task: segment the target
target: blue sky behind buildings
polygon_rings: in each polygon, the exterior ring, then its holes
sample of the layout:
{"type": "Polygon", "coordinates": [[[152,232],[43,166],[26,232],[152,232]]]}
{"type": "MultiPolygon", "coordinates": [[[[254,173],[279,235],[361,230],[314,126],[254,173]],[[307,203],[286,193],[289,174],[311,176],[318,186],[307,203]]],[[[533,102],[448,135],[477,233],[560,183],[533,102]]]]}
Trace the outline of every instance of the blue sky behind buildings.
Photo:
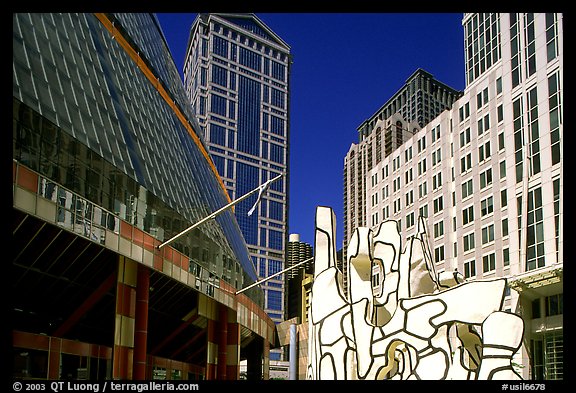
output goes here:
{"type": "MultiPolygon", "coordinates": [[[[261,20],[290,46],[293,59],[290,84],[291,89],[290,108],[290,158],[289,233],[299,233],[302,241],[314,245],[315,206],[328,206],[334,209],[337,221],[337,249],[343,245],[343,172],[344,158],[351,144],[358,141],[357,128],[365,120],[370,117],[398,90],[415,70],[421,68],[430,73],[438,80],[458,90],[464,90],[465,84],[462,13],[255,13],[261,20]]],[[[158,13],[158,17],[178,69],[182,71],[190,29],[196,13],[158,13]]]]}

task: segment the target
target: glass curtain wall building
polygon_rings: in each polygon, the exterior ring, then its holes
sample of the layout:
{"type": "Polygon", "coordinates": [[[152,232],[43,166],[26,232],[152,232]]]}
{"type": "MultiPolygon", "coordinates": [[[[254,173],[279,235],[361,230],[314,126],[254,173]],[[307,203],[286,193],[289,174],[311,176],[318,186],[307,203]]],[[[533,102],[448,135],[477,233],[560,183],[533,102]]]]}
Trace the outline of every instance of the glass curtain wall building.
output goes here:
{"type": "MultiPolygon", "coordinates": [[[[255,287],[234,298],[234,292],[256,281],[258,276],[236,218],[229,210],[160,250],[157,246],[230,202],[230,196],[211,158],[156,17],[152,14],[13,14],[13,171],[14,219],[13,306],[15,345],[31,345],[30,335],[42,335],[61,340],[75,340],[102,348],[96,357],[105,363],[91,371],[99,376],[125,379],[152,377],[152,368],[157,366],[174,379],[193,368],[195,377],[226,379],[226,367],[232,365],[227,378],[237,377],[240,355],[240,342],[257,337],[267,365],[267,348],[274,344],[274,324],[264,312],[263,290],[255,287]],[[102,299],[129,299],[129,304],[142,296],[150,303],[145,317],[118,304],[104,304],[102,299]],[[134,324],[147,323],[148,352],[137,354],[143,345],[133,345],[143,328],[134,329],[134,324]],[[225,323],[238,337],[214,339],[213,333],[225,323]],[[175,360],[179,368],[167,372],[166,359],[175,360]],[[142,274],[148,281],[141,285],[130,280],[142,274]],[[220,348],[221,364],[214,363],[216,348],[220,348]],[[176,331],[189,335],[185,342],[178,340],[176,331]],[[226,356],[226,348],[235,346],[237,353],[226,356]],[[144,374],[136,374],[136,363],[141,364],[144,374]],[[132,339],[115,341],[120,335],[132,339]],[[39,287],[45,292],[35,296],[39,287]]],[[[39,372],[37,377],[66,378],[58,373],[65,364],[51,364],[39,372]]],[[[22,352],[15,354],[16,365],[29,365],[22,352]]],[[[48,360],[59,359],[48,347],[48,360]]],[[[253,362],[261,367],[261,359],[253,362]]]]}
{"type": "MultiPolygon", "coordinates": [[[[248,245],[253,263],[261,279],[283,270],[287,240],[288,202],[289,81],[291,58],[289,46],[271,30],[254,14],[199,14],[192,24],[184,67],[184,78],[186,91],[194,109],[194,114],[202,127],[209,151],[231,197],[237,198],[280,174],[287,174],[284,178],[273,183],[263,197],[257,210],[251,216],[247,214],[257,196],[251,197],[237,206],[235,211],[238,222],[248,245]]],[[[284,279],[281,275],[262,284],[265,294],[265,309],[274,321],[281,322],[284,318],[284,279]]],[[[271,359],[278,359],[279,353],[271,353],[271,359]]]]}

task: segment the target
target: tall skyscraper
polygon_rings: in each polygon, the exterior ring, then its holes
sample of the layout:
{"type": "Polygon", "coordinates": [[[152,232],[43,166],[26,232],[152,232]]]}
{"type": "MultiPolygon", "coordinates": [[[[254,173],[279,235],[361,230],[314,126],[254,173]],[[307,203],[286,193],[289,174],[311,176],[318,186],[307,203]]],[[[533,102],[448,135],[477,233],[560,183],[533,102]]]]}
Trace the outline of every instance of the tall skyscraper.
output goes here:
{"type": "MultiPolygon", "coordinates": [[[[261,279],[283,270],[287,237],[288,214],[289,112],[289,82],[291,58],[290,47],[254,14],[199,14],[192,25],[184,68],[185,89],[194,109],[195,115],[204,131],[209,151],[232,199],[239,197],[280,174],[287,174],[284,178],[273,183],[252,215],[247,214],[256,199],[256,195],[237,205],[235,212],[239,224],[248,245],[252,260],[261,279]]],[[[279,322],[284,319],[284,280],[281,275],[262,284],[265,294],[265,310],[274,321],[279,322]]],[[[271,360],[278,360],[280,352],[271,351],[271,360]]]]}
{"type": "Polygon", "coordinates": [[[389,155],[411,137],[432,119],[439,115],[443,111],[451,107],[455,101],[462,96],[462,92],[450,87],[434,78],[431,74],[421,69],[417,69],[408,78],[400,89],[377,111],[357,128],[359,142],[351,145],[345,158],[344,173],[344,245],[346,245],[355,228],[362,226],[369,226],[369,222],[365,220],[368,202],[366,192],[368,185],[364,180],[367,172],[389,155]]]}
{"type": "Polygon", "coordinates": [[[408,121],[417,123],[420,128],[439,115],[442,111],[451,107],[456,99],[458,99],[463,93],[435,79],[433,75],[424,70],[419,68],[409,76],[402,87],[377,111],[368,119],[367,119],[357,128],[360,142],[375,129],[377,121],[390,118],[394,114],[399,113],[402,117],[408,121]]]}
{"type": "MultiPolygon", "coordinates": [[[[427,217],[431,251],[436,272],[459,270],[467,280],[507,277],[510,289],[504,300],[506,310],[521,314],[525,321],[524,344],[514,361],[521,366],[518,370],[526,379],[563,379],[563,175],[562,152],[563,112],[563,15],[554,13],[537,13],[507,14],[471,13],[463,15],[466,75],[467,85],[463,94],[449,110],[443,112],[354,182],[366,184],[365,226],[374,228],[387,219],[399,220],[403,240],[416,233],[418,216],[427,217]]],[[[375,282],[374,291],[379,291],[380,284],[375,282]]]]}
{"type": "MultiPolygon", "coordinates": [[[[293,268],[286,273],[286,287],[287,291],[286,302],[286,320],[297,316],[301,322],[306,322],[308,305],[307,299],[308,295],[305,284],[307,278],[313,277],[313,261],[310,261],[297,268],[293,268]]],[[[313,254],[312,246],[306,242],[301,242],[299,234],[290,234],[289,239],[287,253],[287,267],[292,267],[311,258],[313,254]]]]}

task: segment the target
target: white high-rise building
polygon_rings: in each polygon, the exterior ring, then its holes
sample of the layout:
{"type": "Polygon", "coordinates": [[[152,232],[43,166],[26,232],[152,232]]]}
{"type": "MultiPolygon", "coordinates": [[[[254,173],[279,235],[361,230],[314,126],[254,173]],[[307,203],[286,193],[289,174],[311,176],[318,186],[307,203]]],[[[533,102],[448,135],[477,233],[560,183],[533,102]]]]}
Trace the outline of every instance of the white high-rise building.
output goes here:
{"type": "MultiPolygon", "coordinates": [[[[256,200],[256,195],[237,205],[235,211],[238,223],[248,245],[252,260],[261,279],[283,270],[287,240],[289,159],[288,154],[289,128],[289,80],[291,61],[290,47],[254,14],[199,14],[192,25],[184,68],[184,81],[187,94],[192,103],[196,117],[203,128],[208,149],[232,200],[239,197],[280,174],[287,175],[272,183],[253,214],[249,215],[249,210],[256,200]]],[[[280,275],[261,284],[265,294],[265,310],[274,322],[284,321],[284,278],[280,275]]],[[[270,354],[270,360],[279,360],[280,352],[274,349],[270,354]]]]}
{"type": "Polygon", "coordinates": [[[431,251],[437,272],[458,270],[469,280],[499,277],[507,277],[510,289],[504,300],[504,307],[523,316],[525,323],[525,341],[515,360],[524,379],[563,379],[563,154],[562,148],[563,116],[563,15],[554,13],[536,13],[508,14],[472,13],[463,15],[466,75],[467,84],[463,96],[394,151],[371,168],[361,180],[366,186],[366,226],[374,228],[387,219],[399,220],[403,239],[415,234],[418,216],[427,217],[431,251]]]}

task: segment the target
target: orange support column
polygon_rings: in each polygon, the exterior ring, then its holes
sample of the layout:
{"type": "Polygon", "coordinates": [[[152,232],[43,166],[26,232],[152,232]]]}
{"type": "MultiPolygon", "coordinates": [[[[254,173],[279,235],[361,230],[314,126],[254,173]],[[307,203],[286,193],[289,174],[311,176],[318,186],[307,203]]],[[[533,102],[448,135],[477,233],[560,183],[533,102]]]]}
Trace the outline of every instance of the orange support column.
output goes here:
{"type": "Polygon", "coordinates": [[[147,378],[146,374],[147,366],[147,337],[149,296],[150,280],[149,270],[145,265],[138,264],[136,295],[135,326],[134,361],[133,378],[136,380],[144,380],[147,378]]]}
{"type": "Polygon", "coordinates": [[[237,323],[231,322],[233,323],[228,323],[227,334],[228,332],[227,343],[227,366],[226,379],[231,380],[238,380],[240,376],[240,325],[237,323]]]}
{"type": "Polygon", "coordinates": [[[48,359],[48,376],[47,376],[49,380],[58,380],[60,377],[60,368],[61,348],[61,344],[62,340],[59,338],[51,337],[49,338],[48,359]]]}
{"type": "Polygon", "coordinates": [[[135,329],[136,294],[138,263],[122,256],[119,256],[116,301],[115,328],[113,359],[113,366],[112,375],[113,379],[130,380],[133,378],[133,364],[135,329]]]}
{"type": "Polygon", "coordinates": [[[219,321],[218,344],[217,374],[217,380],[227,380],[227,349],[228,327],[228,309],[224,304],[219,304],[219,321]]]}
{"type": "Polygon", "coordinates": [[[206,376],[206,380],[216,380],[216,366],[217,346],[216,342],[217,328],[217,322],[211,319],[208,319],[207,330],[207,349],[206,376]]]}
{"type": "Polygon", "coordinates": [[[270,342],[266,339],[264,339],[263,361],[262,379],[265,380],[269,380],[270,378],[270,342]]]}

